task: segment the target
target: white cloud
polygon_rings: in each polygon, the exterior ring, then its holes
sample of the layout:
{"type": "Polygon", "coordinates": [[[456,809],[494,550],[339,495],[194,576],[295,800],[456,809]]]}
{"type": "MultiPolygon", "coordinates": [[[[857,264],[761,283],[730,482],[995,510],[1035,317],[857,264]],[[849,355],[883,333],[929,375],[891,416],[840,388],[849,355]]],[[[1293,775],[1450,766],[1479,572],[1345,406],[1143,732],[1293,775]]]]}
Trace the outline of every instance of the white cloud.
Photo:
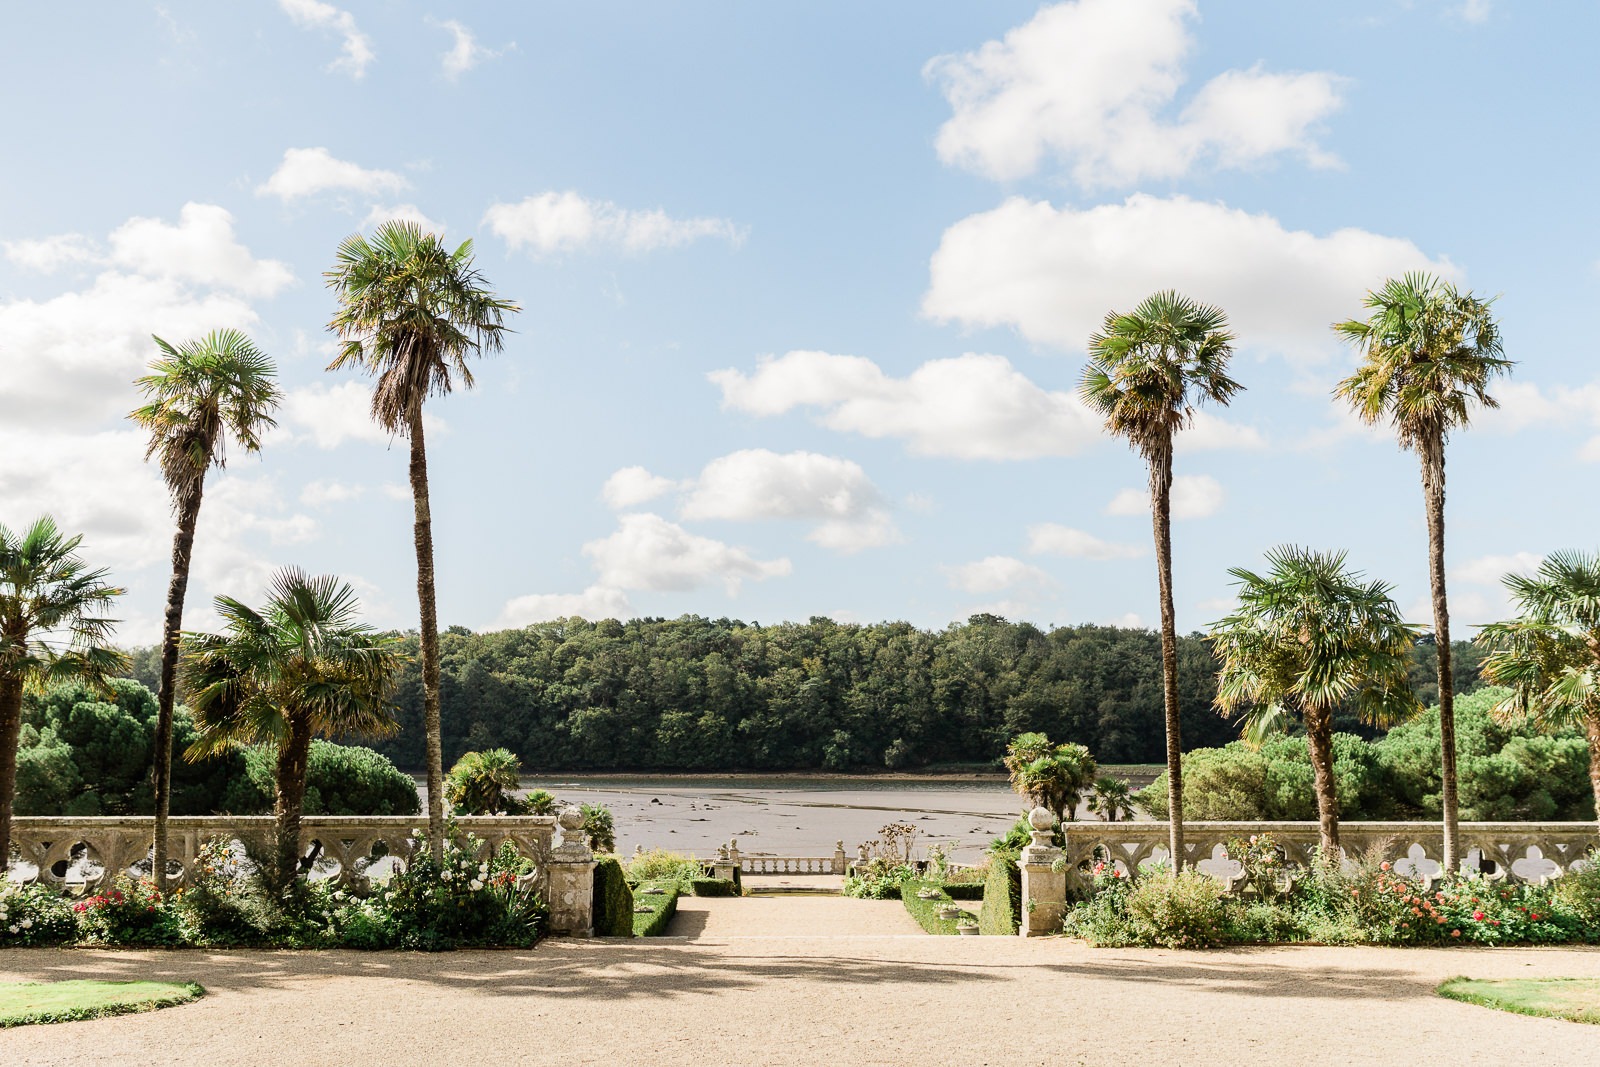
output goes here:
{"type": "Polygon", "coordinates": [[[365,495],[367,487],[343,483],[333,480],[317,479],[304,486],[299,495],[300,502],[311,507],[321,508],[331,504],[348,502],[359,499],[365,495]]]}
{"type": "Polygon", "coordinates": [[[426,232],[438,233],[442,234],[446,228],[444,224],[433,220],[427,216],[414,204],[404,203],[387,206],[375,204],[362,221],[360,229],[371,229],[387,221],[396,220],[414,223],[426,232]]]}
{"type": "Polygon", "coordinates": [[[975,595],[982,595],[1020,587],[1040,587],[1054,585],[1053,579],[1041,569],[1011,557],[990,556],[981,560],[961,565],[940,567],[951,587],[975,595]]]}
{"type": "Polygon", "coordinates": [[[532,594],[511,599],[504,606],[498,617],[488,628],[492,630],[524,627],[533,623],[562,619],[576,616],[591,620],[607,618],[626,619],[632,616],[633,610],[625,591],[611,587],[593,585],[576,594],[532,594]]]}
{"type": "Polygon", "coordinates": [[[1102,624],[1132,629],[1143,629],[1144,625],[1140,615],[1134,612],[1130,612],[1107,620],[1102,624]]]}
{"type": "Polygon", "coordinates": [[[294,281],[294,274],[284,262],[256,259],[234,236],[232,214],[220,206],[190,202],[181,209],[178,225],[171,225],[158,218],[134,217],[110,234],[111,262],[149,277],[167,277],[234,290],[249,296],[270,297],[294,281]]]}
{"type": "MultiPolygon", "coordinates": [[[[1174,477],[1170,495],[1171,517],[1176,520],[1205,518],[1218,513],[1225,498],[1223,487],[1213,478],[1206,475],[1182,475],[1174,477]]],[[[1108,504],[1105,510],[1108,515],[1130,516],[1147,514],[1149,510],[1149,493],[1147,489],[1126,488],[1118,492],[1108,504]]]]}
{"type": "Polygon", "coordinates": [[[680,514],[687,520],[723,520],[798,519],[821,520],[807,538],[825,548],[848,553],[898,542],[901,538],[879,491],[859,465],[850,460],[801,451],[781,455],[761,448],[736,452],[711,461],[691,484],[680,514]]]}
{"type": "Polygon", "coordinates": [[[1106,541],[1086,532],[1054,523],[1031,524],[1027,529],[1027,552],[1034,555],[1055,555],[1103,561],[1135,558],[1145,554],[1145,549],[1138,546],[1106,541]]]}
{"type": "Polygon", "coordinates": [[[360,32],[351,13],[319,0],[279,0],[279,6],[299,27],[307,28],[331,29],[342,37],[341,56],[329,65],[328,69],[344,72],[357,79],[363,77],[367,68],[376,58],[370,39],[360,32]]]}
{"type": "Polygon", "coordinates": [[[923,302],[924,313],[939,321],[982,327],[1011,326],[1029,340],[1081,352],[1110,309],[1125,310],[1157,290],[1173,289],[1226,310],[1240,347],[1258,347],[1312,361],[1341,350],[1328,324],[1358,314],[1366,291],[1386,278],[1417,268],[1455,278],[1460,274],[1447,259],[1431,260],[1409,241],[1347,228],[1323,236],[1285,229],[1275,218],[1188,199],[1135,194],[1124,201],[1081,210],[1013,197],[992,210],[967,217],[946,230],[930,264],[930,285],[923,302]]]}
{"type": "Polygon", "coordinates": [[[1492,0],[1465,0],[1456,11],[1459,17],[1465,22],[1481,25],[1489,19],[1492,7],[1492,0]]]}
{"type": "Polygon", "coordinates": [[[1522,551],[1507,555],[1490,555],[1477,558],[1450,568],[1449,573],[1451,579],[1471,584],[1498,588],[1507,574],[1532,574],[1544,559],[1541,555],[1532,552],[1522,551]]]}
{"type": "MultiPolygon", "coordinates": [[[[292,441],[308,441],[323,449],[335,448],[348,441],[387,445],[391,440],[390,435],[371,418],[371,386],[359,381],[347,380],[331,384],[320,382],[286,391],[277,416],[280,429],[274,433],[292,441]]],[[[443,420],[424,412],[424,426],[426,435],[448,432],[448,426],[443,420]]]]}
{"type": "Polygon", "coordinates": [[[912,454],[977,459],[1021,459],[1075,454],[1100,436],[1099,423],[1071,393],[1041,390],[1001,356],[972,354],[924,363],[905,378],[891,378],[869,359],[812,351],[793,351],[779,358],[762,357],[752,375],[730,368],[707,375],[722,391],[722,407],[757,415],[776,415],[800,406],[823,407],[822,423],[833,430],[905,440],[912,454]]]}
{"type": "Polygon", "coordinates": [[[620,516],[618,530],[606,538],[584,544],[583,553],[593,561],[601,586],[623,589],[689,591],[710,584],[721,584],[730,596],[736,595],[744,580],[758,581],[791,573],[790,560],[757,561],[747,551],[691,533],[657,515],[644,513],[620,516]]]}
{"type": "Polygon", "coordinates": [[[1282,154],[1294,154],[1316,167],[1336,162],[1316,142],[1317,125],[1340,107],[1341,78],[1325,72],[1279,74],[1255,68],[1225,71],[1202,86],[1174,116],[1171,109],[1185,80],[1184,63],[1195,42],[1188,26],[1197,14],[1195,0],[1082,0],[1042,8],[1032,20],[969,54],[934,58],[924,71],[940,84],[953,112],[935,142],[941,160],[1001,180],[1027,177],[1054,157],[1082,187],[1127,186],[1143,180],[1176,178],[1203,164],[1244,168],[1282,154]]]}
{"type": "Polygon", "coordinates": [[[1255,427],[1230,422],[1209,411],[1197,410],[1194,414],[1190,425],[1178,433],[1174,444],[1181,451],[1236,450],[1258,450],[1266,447],[1266,441],[1255,427]]]}
{"type": "Polygon", "coordinates": [[[608,506],[616,510],[628,509],[656,498],[674,490],[679,484],[673,480],[655,475],[640,465],[617,470],[607,480],[602,488],[602,497],[608,506]]]}
{"type": "Polygon", "coordinates": [[[256,188],[256,195],[271,195],[286,201],[328,191],[347,191],[373,196],[397,192],[409,186],[409,182],[402,176],[392,171],[362,168],[359,164],[335,158],[326,147],[292,148],[286,150],[279,166],[266,182],[256,188]]]}
{"type": "Polygon", "coordinates": [[[471,31],[457,20],[436,21],[430,18],[429,23],[452,34],[452,45],[441,57],[442,68],[446,77],[453,81],[485,60],[497,58],[507,49],[491,50],[480,45],[471,31]]]}
{"type": "Polygon", "coordinates": [[[496,203],[488,209],[483,222],[513,250],[528,248],[534,255],[575,251],[603,245],[615,246],[633,254],[676,247],[704,238],[723,239],[736,246],[743,242],[745,231],[727,219],[705,217],[675,219],[660,210],[639,211],[622,208],[608,201],[590,200],[573,191],[549,192],[531,196],[516,204],[496,203]]]}
{"type": "MultiPolygon", "coordinates": [[[[1475,424],[1489,430],[1516,432],[1532,427],[1543,429],[1583,426],[1600,429],[1600,381],[1574,387],[1562,386],[1543,388],[1531,382],[1505,381],[1496,384],[1492,391],[1499,403],[1499,407],[1482,411],[1475,415],[1475,424]]],[[[1600,436],[1596,436],[1583,443],[1576,456],[1583,462],[1600,462],[1600,436]]]]}
{"type": "Polygon", "coordinates": [[[1,242],[7,259],[25,269],[38,273],[52,273],[66,266],[81,263],[97,263],[102,261],[102,254],[95,244],[82,234],[70,233],[38,239],[23,239],[1,242]]]}

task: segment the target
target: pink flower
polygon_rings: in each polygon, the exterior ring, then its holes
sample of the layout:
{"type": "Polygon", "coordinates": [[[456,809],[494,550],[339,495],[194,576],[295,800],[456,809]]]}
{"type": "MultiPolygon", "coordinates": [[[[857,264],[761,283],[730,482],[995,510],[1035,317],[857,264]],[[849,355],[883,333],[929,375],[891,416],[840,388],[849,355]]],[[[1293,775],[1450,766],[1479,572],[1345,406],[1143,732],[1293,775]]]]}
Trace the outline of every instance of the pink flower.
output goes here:
{"type": "Polygon", "coordinates": [[[1391,864],[1387,861],[1380,864],[1380,869],[1384,871],[1389,871],[1391,868],[1391,864]]]}
{"type": "Polygon", "coordinates": [[[1480,910],[1472,912],[1472,916],[1475,921],[1482,921],[1485,917],[1485,913],[1480,910]]]}
{"type": "Polygon", "coordinates": [[[1461,933],[1459,929],[1452,931],[1451,936],[1457,938],[1461,937],[1461,933]]]}

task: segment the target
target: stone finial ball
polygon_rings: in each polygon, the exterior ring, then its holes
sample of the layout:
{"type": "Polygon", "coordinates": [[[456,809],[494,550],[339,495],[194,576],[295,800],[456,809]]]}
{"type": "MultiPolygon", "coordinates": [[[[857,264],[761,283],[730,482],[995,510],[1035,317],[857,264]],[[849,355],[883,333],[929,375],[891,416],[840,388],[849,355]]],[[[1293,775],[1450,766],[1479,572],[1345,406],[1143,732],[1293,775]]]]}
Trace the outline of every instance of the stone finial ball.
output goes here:
{"type": "Polygon", "coordinates": [[[1029,813],[1028,820],[1033,829],[1040,831],[1048,831],[1054,827],[1056,820],[1054,814],[1048,809],[1038,805],[1029,813]]]}
{"type": "Polygon", "coordinates": [[[581,830],[584,820],[581,811],[575,807],[567,807],[562,809],[558,816],[558,823],[564,834],[581,830]]]}

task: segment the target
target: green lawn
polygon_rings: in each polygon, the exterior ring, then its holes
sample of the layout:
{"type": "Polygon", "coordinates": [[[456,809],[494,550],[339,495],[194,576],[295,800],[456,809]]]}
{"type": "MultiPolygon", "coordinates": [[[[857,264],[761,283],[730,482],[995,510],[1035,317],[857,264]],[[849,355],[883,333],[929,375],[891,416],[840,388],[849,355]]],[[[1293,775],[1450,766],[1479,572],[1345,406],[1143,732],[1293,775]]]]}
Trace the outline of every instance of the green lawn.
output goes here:
{"type": "Polygon", "coordinates": [[[36,1023],[62,1022],[156,1009],[192,1001],[205,992],[199,984],[142,981],[122,982],[72,980],[42,983],[0,983],[0,1028],[36,1023]]]}
{"type": "Polygon", "coordinates": [[[1437,989],[1441,995],[1455,1000],[1522,1014],[1588,1023],[1600,1023],[1600,979],[1583,979],[1573,978],[1478,980],[1461,977],[1448,980],[1437,989]]]}

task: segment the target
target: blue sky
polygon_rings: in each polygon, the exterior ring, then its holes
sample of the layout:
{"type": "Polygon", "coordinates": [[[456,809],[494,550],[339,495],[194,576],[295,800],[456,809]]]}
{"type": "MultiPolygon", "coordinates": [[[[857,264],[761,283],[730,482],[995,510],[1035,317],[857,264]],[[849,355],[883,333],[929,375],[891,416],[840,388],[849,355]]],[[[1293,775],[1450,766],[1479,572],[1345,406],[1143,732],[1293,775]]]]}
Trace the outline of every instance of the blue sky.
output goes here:
{"type": "Polygon", "coordinates": [[[250,4],[105,4],[69,33],[47,6],[7,10],[0,35],[4,160],[0,175],[0,523],[53,512],[127,588],[124,638],[157,636],[172,525],[163,491],[124,415],[156,333],[175,341],[221,326],[243,327],[277,359],[288,400],[265,450],[212,477],[200,528],[188,624],[207,626],[212,594],[258,597],[273,568],[290,563],[351,578],[379,624],[415,625],[405,448],[369,425],[361,380],[325,372],[331,299],[321,280],[340,238],[390,216],[412,217],[477,246],[478,264],[499,292],[523,305],[505,352],[481,363],[477,390],[434,403],[430,445],[441,621],[488,629],[566,614],[896,619],[937,627],[982,609],[1042,623],[1154,623],[1156,596],[1141,461],[1098,431],[1073,397],[1087,336],[1104,314],[1168,286],[1225,307],[1239,336],[1235,372],[1248,391],[1179,441],[1175,562],[1179,625],[1199,629],[1227,608],[1230,566],[1252,565],[1279,542],[1343,549],[1425,620],[1425,539],[1415,459],[1339,411],[1328,394],[1353,361],[1326,329],[1388,275],[1422,267],[1493,294],[1516,372],[1499,390],[1504,406],[1451,443],[1449,562],[1456,619],[1482,623],[1505,610],[1497,577],[1560,547],[1594,548],[1592,487],[1600,465],[1600,387],[1582,317],[1600,289],[1600,229],[1593,206],[1596,8],[1590,3],[1362,2],[1337,5],[1090,0],[1059,4],[434,4],[265,0],[250,4]]]}

